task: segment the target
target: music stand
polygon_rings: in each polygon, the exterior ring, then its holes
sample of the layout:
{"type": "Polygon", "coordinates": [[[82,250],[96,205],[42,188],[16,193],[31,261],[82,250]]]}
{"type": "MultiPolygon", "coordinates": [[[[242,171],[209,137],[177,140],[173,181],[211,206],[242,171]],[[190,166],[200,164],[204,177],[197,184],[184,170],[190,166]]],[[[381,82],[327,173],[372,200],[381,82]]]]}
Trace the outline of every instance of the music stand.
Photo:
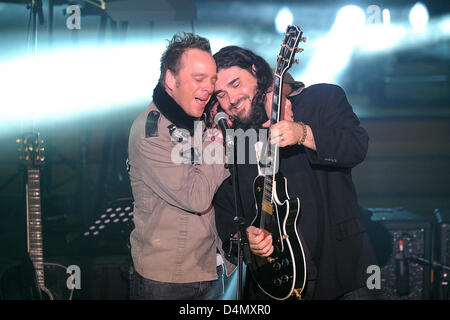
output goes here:
{"type": "Polygon", "coordinates": [[[87,230],[83,234],[83,236],[94,240],[99,238],[102,233],[119,233],[125,236],[128,236],[134,227],[133,216],[133,200],[129,197],[124,199],[118,199],[107,206],[107,207],[87,230]]]}

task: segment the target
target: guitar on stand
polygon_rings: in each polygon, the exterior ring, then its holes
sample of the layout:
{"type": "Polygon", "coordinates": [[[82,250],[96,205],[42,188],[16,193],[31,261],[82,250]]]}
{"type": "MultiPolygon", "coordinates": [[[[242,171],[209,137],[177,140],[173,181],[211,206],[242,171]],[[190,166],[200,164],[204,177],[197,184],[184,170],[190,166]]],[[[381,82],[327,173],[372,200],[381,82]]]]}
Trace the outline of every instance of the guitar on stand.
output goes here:
{"type": "Polygon", "coordinates": [[[23,161],[27,167],[26,203],[27,225],[27,249],[30,263],[24,263],[22,272],[27,272],[26,277],[33,279],[36,288],[30,288],[27,293],[24,299],[55,300],[71,300],[74,288],[69,290],[65,280],[63,283],[56,283],[62,279],[67,279],[69,275],[65,266],[55,263],[44,262],[42,229],[41,206],[40,177],[40,169],[43,165],[45,160],[43,143],[38,133],[29,133],[24,135],[16,141],[20,146],[19,151],[19,159],[23,161]]]}
{"type": "MultiPolygon", "coordinates": [[[[288,181],[278,171],[279,148],[277,144],[273,145],[266,143],[262,157],[265,161],[259,162],[264,169],[263,175],[256,176],[254,183],[254,194],[257,213],[252,225],[263,230],[265,236],[272,235],[274,250],[270,257],[260,257],[251,253],[251,262],[248,267],[253,277],[262,291],[273,299],[282,300],[295,296],[300,300],[306,281],[306,262],[302,242],[297,232],[297,221],[300,211],[300,200],[296,198],[290,199],[288,193],[288,181]]],[[[295,53],[303,50],[296,47],[298,43],[305,40],[302,36],[302,31],[296,26],[288,26],[280,53],[277,60],[277,66],[274,76],[274,82],[272,108],[270,120],[272,126],[280,120],[283,77],[286,71],[291,67],[295,53]]]]}

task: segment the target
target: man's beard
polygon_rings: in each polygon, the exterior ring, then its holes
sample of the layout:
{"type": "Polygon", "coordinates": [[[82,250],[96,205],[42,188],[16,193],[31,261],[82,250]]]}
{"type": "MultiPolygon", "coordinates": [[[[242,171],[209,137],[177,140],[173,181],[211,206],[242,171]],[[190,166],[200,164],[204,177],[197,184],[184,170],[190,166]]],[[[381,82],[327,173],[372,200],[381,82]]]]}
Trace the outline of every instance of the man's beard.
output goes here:
{"type": "Polygon", "coordinates": [[[266,115],[265,105],[261,101],[265,101],[265,94],[264,99],[258,98],[256,94],[251,103],[250,112],[247,117],[236,117],[232,124],[235,129],[243,129],[244,131],[251,128],[258,129],[262,124],[268,120],[267,113],[266,115]]]}

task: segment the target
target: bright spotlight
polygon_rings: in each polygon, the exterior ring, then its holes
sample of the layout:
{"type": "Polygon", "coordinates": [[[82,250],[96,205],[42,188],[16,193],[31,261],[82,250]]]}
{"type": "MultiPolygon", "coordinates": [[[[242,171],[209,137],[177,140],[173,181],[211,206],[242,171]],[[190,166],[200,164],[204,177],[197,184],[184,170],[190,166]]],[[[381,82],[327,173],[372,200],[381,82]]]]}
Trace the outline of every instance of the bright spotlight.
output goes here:
{"type": "Polygon", "coordinates": [[[445,18],[438,26],[441,32],[446,35],[450,35],[450,20],[449,18],[445,18]]]}
{"type": "Polygon", "coordinates": [[[288,26],[293,24],[293,15],[291,11],[288,7],[282,7],[278,12],[276,16],[275,21],[276,30],[281,33],[285,32],[288,26]]]}
{"type": "Polygon", "coordinates": [[[313,54],[313,57],[310,62],[301,78],[308,85],[323,82],[335,82],[340,73],[344,70],[350,59],[356,44],[360,41],[365,24],[366,19],[364,11],[358,7],[351,4],[340,9],[337,14],[335,22],[327,35],[316,41],[316,48],[313,54]]]}
{"type": "Polygon", "coordinates": [[[426,27],[429,19],[429,16],[428,11],[425,5],[420,2],[417,2],[411,9],[409,15],[409,20],[414,29],[421,31],[425,30],[426,27]]]}
{"type": "Polygon", "coordinates": [[[3,90],[0,96],[0,105],[9,107],[0,109],[0,128],[5,124],[23,121],[28,115],[33,114],[33,121],[43,121],[73,117],[83,113],[105,111],[137,104],[144,104],[151,98],[151,94],[159,73],[158,58],[165,47],[161,41],[153,44],[118,46],[100,48],[96,47],[83,47],[77,50],[69,48],[56,49],[47,53],[43,53],[36,57],[25,57],[12,60],[0,61],[0,86],[3,90]],[[21,92],[25,86],[28,94],[21,92]]]}
{"type": "Polygon", "coordinates": [[[366,19],[365,13],[360,7],[353,5],[347,5],[339,10],[336,18],[335,25],[345,29],[361,28],[365,25],[366,19]]]}
{"type": "Polygon", "coordinates": [[[386,25],[390,25],[390,19],[391,21],[390,12],[388,9],[384,9],[382,12],[383,24],[386,25]]]}

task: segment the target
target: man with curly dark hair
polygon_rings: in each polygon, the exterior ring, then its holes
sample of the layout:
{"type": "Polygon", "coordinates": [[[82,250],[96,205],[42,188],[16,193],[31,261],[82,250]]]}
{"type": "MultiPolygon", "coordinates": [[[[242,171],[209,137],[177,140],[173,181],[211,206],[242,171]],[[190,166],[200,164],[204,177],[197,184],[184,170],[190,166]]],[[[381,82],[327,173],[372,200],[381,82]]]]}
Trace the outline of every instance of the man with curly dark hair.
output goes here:
{"type": "MultiPolygon", "coordinates": [[[[328,84],[319,84],[304,88],[301,83],[297,92],[289,98],[292,104],[293,118],[279,121],[270,127],[271,143],[279,145],[279,170],[287,179],[289,198],[299,197],[300,201],[300,212],[296,227],[303,249],[306,262],[306,285],[300,296],[307,299],[369,299],[378,297],[378,292],[370,291],[365,284],[368,278],[367,268],[377,262],[363,223],[350,170],[363,161],[367,153],[369,137],[347,100],[345,93],[339,86],[328,84]]],[[[215,86],[215,96],[222,109],[234,119],[233,127],[263,128],[271,113],[271,94],[273,78],[272,70],[266,61],[249,50],[235,46],[228,46],[213,55],[217,65],[217,80],[215,86]]],[[[274,250],[272,236],[252,224],[256,214],[255,203],[253,196],[253,181],[260,171],[257,163],[238,164],[237,182],[240,194],[240,200],[251,252],[257,256],[270,257],[274,250]]],[[[237,229],[234,222],[234,200],[231,179],[226,179],[217,193],[214,201],[217,227],[227,252],[231,248],[229,240],[237,229]]],[[[252,299],[267,299],[249,274],[246,283],[246,297],[252,299]]],[[[254,148],[248,147],[245,152],[256,153],[254,148]]],[[[244,158],[257,158],[251,155],[244,158]]]]}

